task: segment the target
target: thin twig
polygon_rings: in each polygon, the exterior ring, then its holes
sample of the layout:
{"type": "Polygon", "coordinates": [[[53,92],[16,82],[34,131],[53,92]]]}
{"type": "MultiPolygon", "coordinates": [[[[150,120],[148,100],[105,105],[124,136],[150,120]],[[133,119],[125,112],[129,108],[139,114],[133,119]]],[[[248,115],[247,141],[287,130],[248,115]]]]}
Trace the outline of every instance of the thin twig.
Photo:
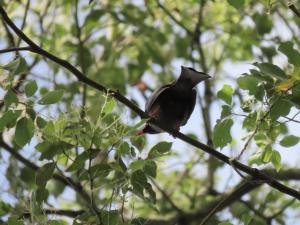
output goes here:
{"type": "Polygon", "coordinates": [[[186,31],[189,35],[193,35],[193,32],[188,29],[182,22],[177,19],[176,18],[163,4],[161,4],[159,0],[156,0],[156,2],[159,8],[161,8],[171,19],[172,20],[178,25],[186,31]]]}
{"type": "Polygon", "coordinates": [[[183,213],[183,210],[182,210],[174,203],[170,197],[164,190],[164,189],[159,186],[154,179],[151,178],[150,180],[159,191],[162,195],[165,200],[177,211],[181,214],[183,213]]]}
{"type": "MultiPolygon", "coordinates": [[[[26,23],[27,18],[30,5],[30,0],[27,0],[26,6],[25,7],[25,11],[23,17],[23,19],[21,25],[20,30],[24,30],[26,23]]],[[[19,47],[22,40],[21,38],[19,39],[18,40],[16,46],[19,47]]]]}
{"type": "Polygon", "coordinates": [[[31,49],[31,47],[14,47],[12,48],[4,49],[0,50],[0,54],[13,52],[22,51],[30,51],[31,49]]]}
{"type": "Polygon", "coordinates": [[[279,211],[275,213],[271,216],[268,218],[273,219],[280,215],[289,207],[294,203],[296,199],[293,199],[290,201],[282,207],[279,211]]]}
{"type": "Polygon", "coordinates": [[[243,199],[238,200],[242,203],[248,208],[252,211],[254,212],[254,214],[266,221],[268,219],[263,213],[256,209],[255,208],[250,202],[242,200],[243,199]]]}

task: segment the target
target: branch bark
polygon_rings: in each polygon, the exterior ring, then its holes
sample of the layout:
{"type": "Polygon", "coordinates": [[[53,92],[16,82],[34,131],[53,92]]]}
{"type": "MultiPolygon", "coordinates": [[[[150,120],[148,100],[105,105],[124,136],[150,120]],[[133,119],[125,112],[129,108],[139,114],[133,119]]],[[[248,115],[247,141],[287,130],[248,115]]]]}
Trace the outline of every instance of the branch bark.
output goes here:
{"type": "MultiPolygon", "coordinates": [[[[60,65],[68,70],[81,82],[85,83],[90,86],[98,90],[106,93],[110,95],[120,102],[127,106],[141,117],[144,118],[149,118],[149,116],[136,105],[124,96],[117,91],[113,91],[98,83],[90,79],[79,71],[79,70],[67,61],[60,58],[43,49],[36,44],[16,26],[13,22],[8,16],[6,12],[3,7],[0,7],[0,13],[3,19],[14,32],[25,42],[31,47],[31,51],[41,55],[47,58],[60,65]]],[[[243,164],[236,160],[232,160],[227,156],[219,152],[213,148],[189,137],[173,129],[160,125],[155,119],[151,118],[149,122],[157,126],[163,130],[167,132],[189,144],[204,151],[227,164],[233,166],[237,169],[246,173],[252,176],[252,180],[263,182],[278,190],[299,200],[300,200],[300,192],[281,183],[265,174],[256,168],[252,168],[243,164]]]]}

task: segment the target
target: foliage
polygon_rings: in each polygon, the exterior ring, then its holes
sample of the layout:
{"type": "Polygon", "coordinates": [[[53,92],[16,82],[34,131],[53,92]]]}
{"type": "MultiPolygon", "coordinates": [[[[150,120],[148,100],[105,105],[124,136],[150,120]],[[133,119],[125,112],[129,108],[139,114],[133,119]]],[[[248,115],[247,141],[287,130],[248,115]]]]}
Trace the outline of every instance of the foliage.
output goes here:
{"type": "MultiPolygon", "coordinates": [[[[298,212],[300,205],[288,196],[256,181],[244,188],[245,183],[239,174],[230,175],[231,168],[218,161],[211,154],[209,157],[185,144],[176,142],[169,135],[139,136],[134,135],[147,122],[115,99],[113,94],[100,92],[83,79],[77,80],[74,74],[51,60],[21,47],[26,45],[8,26],[3,19],[0,28],[0,47],[6,51],[0,51],[0,92],[1,172],[6,176],[0,177],[3,184],[0,205],[0,218],[8,224],[101,224],[105,225],[170,224],[201,223],[207,215],[211,216],[206,224],[270,224],[273,220],[280,224],[287,224],[293,212],[298,212]],[[232,194],[232,198],[221,208],[219,203],[232,194]]],[[[292,163],[285,158],[294,158],[299,147],[300,71],[300,51],[299,32],[300,18],[282,1],[229,0],[225,1],[156,1],[36,1],[12,2],[0,0],[0,4],[16,24],[37,44],[57,57],[64,63],[69,63],[77,68],[88,78],[128,98],[142,109],[147,98],[154,89],[175,79],[181,64],[191,66],[213,76],[205,85],[200,84],[198,89],[201,114],[191,118],[184,132],[188,130],[190,137],[209,144],[224,154],[236,157],[245,164],[259,168],[298,191],[299,185],[291,180],[298,180],[300,170],[292,168],[292,163]],[[243,64],[243,70],[234,68],[243,64]]],[[[295,3],[296,10],[300,5],[295,3]]]]}

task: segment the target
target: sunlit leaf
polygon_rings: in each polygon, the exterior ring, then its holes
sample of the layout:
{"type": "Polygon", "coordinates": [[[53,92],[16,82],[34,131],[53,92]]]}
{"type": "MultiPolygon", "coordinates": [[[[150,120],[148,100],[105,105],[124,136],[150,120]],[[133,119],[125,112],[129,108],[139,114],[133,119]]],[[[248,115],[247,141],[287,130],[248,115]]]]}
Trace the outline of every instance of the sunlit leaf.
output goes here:
{"type": "Polygon", "coordinates": [[[5,95],[4,98],[4,103],[6,106],[10,106],[13,103],[18,103],[18,98],[15,92],[10,89],[9,89],[5,95]]]}
{"type": "Polygon", "coordinates": [[[230,131],[233,124],[233,120],[231,119],[227,119],[221,122],[218,122],[214,128],[213,133],[213,142],[215,147],[219,147],[223,148],[226,144],[231,143],[232,139],[230,131]]]}
{"type": "Polygon", "coordinates": [[[25,73],[28,71],[28,67],[26,62],[24,58],[22,57],[18,57],[18,58],[14,60],[2,67],[3,69],[8,70],[9,70],[11,75],[17,75],[25,73]]]}
{"type": "Polygon", "coordinates": [[[269,63],[255,63],[254,65],[258,67],[262,73],[263,72],[266,75],[282,80],[287,78],[286,74],[285,73],[281,68],[276,65],[269,63]]]}
{"type": "Polygon", "coordinates": [[[289,41],[287,42],[285,42],[281,43],[278,49],[280,51],[287,56],[289,63],[290,63],[296,66],[300,66],[300,53],[293,47],[293,43],[289,41]]]}
{"type": "Polygon", "coordinates": [[[289,79],[285,81],[279,82],[281,83],[276,84],[275,89],[277,92],[286,91],[287,91],[293,87],[295,80],[296,79],[292,78],[290,79],[289,79]]]}
{"type": "Polygon", "coordinates": [[[4,113],[2,117],[0,119],[0,131],[1,133],[4,129],[5,127],[10,128],[14,126],[18,118],[21,114],[22,112],[21,110],[17,110],[13,111],[12,110],[8,110],[8,111],[4,113]]]}
{"type": "Polygon", "coordinates": [[[298,143],[300,139],[300,137],[299,137],[292,135],[287,135],[289,136],[285,136],[280,142],[280,146],[281,145],[285,147],[290,147],[295,145],[298,144],[298,143]]]}
{"type": "Polygon", "coordinates": [[[270,115],[272,119],[277,120],[280,116],[284,116],[288,115],[291,109],[292,105],[290,101],[284,99],[280,99],[282,100],[277,101],[273,106],[270,111],[270,115]]]}
{"type": "Polygon", "coordinates": [[[65,90],[54,90],[56,91],[47,92],[44,96],[43,94],[42,98],[37,102],[42,105],[46,105],[53,104],[57,102],[62,98],[64,91],[65,90]]]}
{"type": "Polygon", "coordinates": [[[277,172],[281,169],[281,156],[279,152],[275,150],[273,152],[271,161],[275,168],[277,172]]]}
{"type": "Polygon", "coordinates": [[[38,89],[37,84],[35,80],[31,80],[33,81],[29,81],[25,86],[25,93],[27,97],[30,97],[34,95],[37,90],[38,89]]]}
{"type": "Polygon", "coordinates": [[[245,2],[245,0],[227,0],[228,3],[232,6],[238,10],[239,9],[243,7],[245,2]]]}
{"type": "Polygon", "coordinates": [[[23,146],[28,143],[29,143],[34,133],[34,125],[33,121],[29,118],[23,117],[17,123],[15,133],[15,137],[14,139],[17,144],[22,147],[23,146]]]}
{"type": "Polygon", "coordinates": [[[223,100],[228,104],[230,105],[232,101],[232,95],[234,92],[234,91],[230,85],[225,84],[221,90],[217,92],[217,97],[223,100]]]}
{"type": "Polygon", "coordinates": [[[143,169],[144,165],[145,165],[145,161],[141,159],[137,160],[131,163],[129,167],[134,171],[143,169]]]}
{"type": "Polygon", "coordinates": [[[149,153],[148,157],[150,158],[154,158],[162,155],[170,151],[171,150],[172,142],[161,142],[152,147],[149,153]]]}

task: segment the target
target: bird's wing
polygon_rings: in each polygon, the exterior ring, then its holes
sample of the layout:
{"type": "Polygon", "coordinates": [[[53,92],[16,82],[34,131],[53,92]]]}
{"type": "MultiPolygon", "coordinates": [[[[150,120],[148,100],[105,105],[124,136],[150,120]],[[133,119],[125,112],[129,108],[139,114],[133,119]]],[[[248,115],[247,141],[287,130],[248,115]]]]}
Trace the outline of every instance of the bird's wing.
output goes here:
{"type": "Polygon", "coordinates": [[[186,124],[190,117],[195,107],[196,101],[197,93],[195,89],[193,89],[192,92],[192,96],[189,102],[187,102],[188,106],[188,109],[186,113],[183,121],[181,125],[182,126],[186,124]]]}
{"type": "Polygon", "coordinates": [[[149,98],[146,103],[145,109],[146,113],[148,113],[152,110],[153,110],[154,105],[157,100],[157,97],[160,95],[170,87],[173,85],[168,84],[170,85],[165,85],[161,87],[152,93],[152,94],[149,98]]]}

